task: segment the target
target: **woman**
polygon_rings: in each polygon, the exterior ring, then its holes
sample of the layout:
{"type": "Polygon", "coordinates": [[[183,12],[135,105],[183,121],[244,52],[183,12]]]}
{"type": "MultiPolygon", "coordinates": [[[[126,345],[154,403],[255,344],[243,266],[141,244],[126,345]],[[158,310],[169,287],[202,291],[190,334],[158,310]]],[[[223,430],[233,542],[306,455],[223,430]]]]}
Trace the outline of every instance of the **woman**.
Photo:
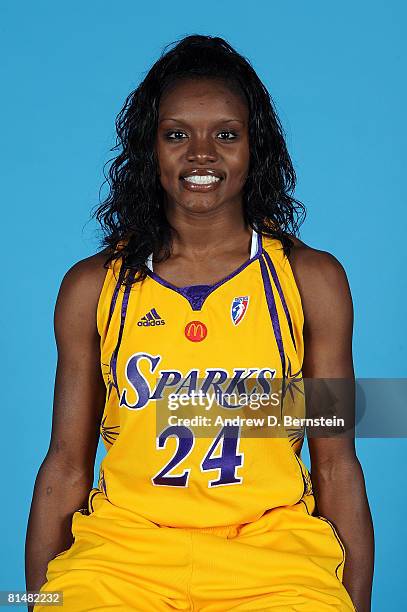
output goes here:
{"type": "Polygon", "coordinates": [[[55,319],[58,356],[52,436],[48,452],[37,477],[27,533],[26,564],[28,590],[62,591],[66,610],[120,610],[281,611],[369,610],[373,560],[373,532],[362,472],[351,437],[310,438],[311,476],[300,458],[302,432],[279,437],[243,435],[240,426],[219,426],[214,433],[165,418],[170,393],[189,395],[239,388],[251,378],[267,390],[271,379],[280,379],[285,390],[303,378],[352,378],[352,304],[345,272],[333,255],[310,248],[295,237],[304,207],[290,195],[295,187],[295,175],[270,97],[249,63],[219,37],[187,36],[158,60],[139,87],[128,98],[117,120],[119,154],[110,170],[111,192],[96,214],[106,230],[105,251],[76,264],[64,278],[57,301],[55,319]],[[101,465],[98,487],[91,490],[99,429],[108,452],[101,465]]]}

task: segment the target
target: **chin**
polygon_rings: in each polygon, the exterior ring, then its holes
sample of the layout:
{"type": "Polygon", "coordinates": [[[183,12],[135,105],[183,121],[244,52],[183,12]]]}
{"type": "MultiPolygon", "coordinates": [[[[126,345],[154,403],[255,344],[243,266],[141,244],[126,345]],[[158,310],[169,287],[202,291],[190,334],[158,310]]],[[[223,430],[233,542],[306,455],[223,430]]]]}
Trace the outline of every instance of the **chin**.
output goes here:
{"type": "Polygon", "coordinates": [[[201,199],[196,198],[179,204],[181,207],[189,211],[198,213],[200,212],[204,213],[212,210],[216,210],[221,204],[221,203],[211,200],[203,198],[201,199]]]}

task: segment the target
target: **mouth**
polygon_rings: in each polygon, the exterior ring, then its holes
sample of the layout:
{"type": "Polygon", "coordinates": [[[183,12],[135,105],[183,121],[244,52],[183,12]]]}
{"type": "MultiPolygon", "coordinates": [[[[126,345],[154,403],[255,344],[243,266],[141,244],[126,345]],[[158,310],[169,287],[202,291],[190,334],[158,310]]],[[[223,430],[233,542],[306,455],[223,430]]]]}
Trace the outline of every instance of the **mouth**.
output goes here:
{"type": "Polygon", "coordinates": [[[218,171],[210,169],[193,169],[180,176],[181,182],[186,189],[190,191],[200,191],[204,192],[211,191],[217,188],[224,179],[224,176],[218,171]]]}

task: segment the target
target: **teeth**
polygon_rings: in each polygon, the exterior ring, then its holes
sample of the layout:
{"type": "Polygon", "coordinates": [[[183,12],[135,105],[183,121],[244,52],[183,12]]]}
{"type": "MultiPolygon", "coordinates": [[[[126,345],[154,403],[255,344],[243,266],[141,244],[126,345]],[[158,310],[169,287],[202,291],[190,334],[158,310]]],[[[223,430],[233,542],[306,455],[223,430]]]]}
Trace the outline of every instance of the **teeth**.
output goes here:
{"type": "Polygon", "coordinates": [[[195,176],[190,176],[184,177],[184,180],[190,183],[203,185],[218,182],[221,178],[210,175],[193,175],[195,176]]]}

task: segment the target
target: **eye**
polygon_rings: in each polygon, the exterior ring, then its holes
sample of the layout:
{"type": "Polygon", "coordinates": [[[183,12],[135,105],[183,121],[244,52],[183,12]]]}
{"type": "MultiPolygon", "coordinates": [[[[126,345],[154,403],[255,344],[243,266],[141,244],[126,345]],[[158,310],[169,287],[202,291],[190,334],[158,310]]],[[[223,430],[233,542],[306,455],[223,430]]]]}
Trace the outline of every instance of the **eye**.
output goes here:
{"type": "Polygon", "coordinates": [[[237,138],[237,134],[235,132],[228,130],[226,130],[219,133],[218,136],[222,136],[221,140],[233,140],[237,138]]]}
{"type": "Polygon", "coordinates": [[[178,130],[174,130],[166,133],[166,138],[170,140],[182,140],[185,135],[186,138],[186,134],[183,132],[178,130]]]}

